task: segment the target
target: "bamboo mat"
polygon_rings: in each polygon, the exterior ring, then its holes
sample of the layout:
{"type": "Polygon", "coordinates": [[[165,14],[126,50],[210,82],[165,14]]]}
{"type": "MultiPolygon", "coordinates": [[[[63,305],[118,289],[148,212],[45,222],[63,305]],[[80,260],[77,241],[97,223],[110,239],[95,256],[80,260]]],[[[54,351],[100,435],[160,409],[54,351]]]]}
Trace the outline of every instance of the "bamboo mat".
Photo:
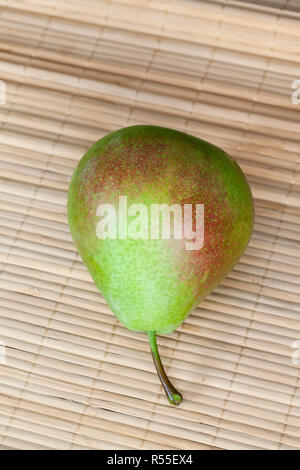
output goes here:
{"type": "Polygon", "coordinates": [[[0,365],[0,449],[300,449],[300,365],[292,361],[293,342],[300,339],[300,175],[300,104],[292,104],[292,82],[300,77],[300,9],[297,0],[236,1],[148,0],[0,0],[0,78],[6,84],[6,104],[0,104],[0,298],[0,343],[6,343],[6,364],[0,365]],[[241,261],[222,283],[190,316],[174,334],[158,338],[163,362],[174,383],[185,397],[179,409],[169,407],[155,372],[145,335],[128,331],[118,323],[94,285],[71,240],[66,219],[66,195],[72,171],[87,148],[105,134],[124,126],[146,123],[181,129],[219,145],[235,157],[247,176],[255,198],[256,222],[252,241],[241,261]]]}

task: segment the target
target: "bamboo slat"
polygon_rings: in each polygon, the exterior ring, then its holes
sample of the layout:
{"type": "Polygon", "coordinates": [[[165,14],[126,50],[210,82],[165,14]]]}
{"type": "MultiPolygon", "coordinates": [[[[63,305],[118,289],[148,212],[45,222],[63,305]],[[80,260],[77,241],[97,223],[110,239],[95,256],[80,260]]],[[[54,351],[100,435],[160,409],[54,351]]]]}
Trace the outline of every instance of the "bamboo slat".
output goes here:
{"type": "Polygon", "coordinates": [[[292,360],[295,341],[300,340],[300,104],[292,103],[293,81],[299,80],[300,6],[296,0],[216,0],[212,1],[180,0],[46,0],[0,0],[0,79],[6,84],[6,103],[0,105],[0,342],[6,344],[6,363],[0,366],[0,449],[300,449],[300,387],[299,364],[292,360]],[[175,333],[159,338],[161,354],[168,373],[185,397],[179,409],[170,409],[156,376],[146,338],[121,326],[94,285],[73,244],[66,221],[66,192],[75,165],[89,146],[108,132],[133,124],[153,124],[179,129],[207,140],[225,149],[239,162],[251,185],[256,207],[255,231],[246,253],[225,280],[198,306],[175,333]]]}

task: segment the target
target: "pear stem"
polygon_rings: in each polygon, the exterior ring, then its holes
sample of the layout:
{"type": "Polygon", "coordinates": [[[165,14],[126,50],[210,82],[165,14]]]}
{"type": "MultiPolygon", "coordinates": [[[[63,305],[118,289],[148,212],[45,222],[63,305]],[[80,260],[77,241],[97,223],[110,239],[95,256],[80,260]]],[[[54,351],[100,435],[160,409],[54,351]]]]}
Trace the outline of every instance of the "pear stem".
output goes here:
{"type": "Polygon", "coordinates": [[[150,331],[146,334],[148,334],[149,345],[150,345],[152,356],[158,375],[163,386],[167,397],[171,405],[178,406],[182,400],[182,396],[174,387],[169,380],[162,364],[158,350],[156,338],[156,331],[150,331]]]}

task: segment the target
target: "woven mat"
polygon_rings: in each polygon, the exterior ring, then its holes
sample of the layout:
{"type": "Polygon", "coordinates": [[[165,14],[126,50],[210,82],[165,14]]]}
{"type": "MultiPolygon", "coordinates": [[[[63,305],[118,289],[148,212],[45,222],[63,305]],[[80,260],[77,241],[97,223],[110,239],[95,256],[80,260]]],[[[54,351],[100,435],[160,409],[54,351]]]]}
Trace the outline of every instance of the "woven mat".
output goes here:
{"type": "Polygon", "coordinates": [[[300,340],[300,175],[300,104],[292,104],[292,81],[299,79],[300,9],[296,0],[259,2],[170,0],[0,0],[0,78],[6,87],[6,104],[0,104],[0,288],[0,346],[6,353],[6,363],[0,366],[0,449],[300,449],[300,385],[298,353],[294,341],[300,340]],[[94,285],[71,240],[66,219],[66,195],[72,171],[86,149],[103,135],[124,126],[145,123],[180,129],[219,145],[235,157],[246,174],[255,197],[256,221],[252,242],[240,262],[221,284],[173,334],[159,338],[161,356],[171,379],[185,397],[179,409],[169,407],[155,372],[145,335],[131,332],[118,323],[94,285]]]}

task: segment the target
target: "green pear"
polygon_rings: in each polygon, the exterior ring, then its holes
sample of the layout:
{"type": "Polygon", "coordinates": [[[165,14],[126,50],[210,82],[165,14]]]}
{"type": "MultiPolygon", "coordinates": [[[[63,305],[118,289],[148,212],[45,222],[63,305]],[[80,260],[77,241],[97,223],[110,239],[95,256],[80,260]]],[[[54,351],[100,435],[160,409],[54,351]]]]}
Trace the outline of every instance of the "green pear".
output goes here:
{"type": "Polygon", "coordinates": [[[93,145],[82,158],[74,172],[70,185],[68,197],[68,219],[73,240],[95,283],[118,319],[131,330],[147,333],[155,366],[170,403],[177,406],[182,398],[169,381],[162,365],[157,348],[156,335],[170,333],[180,325],[191,311],[231,270],[243,253],[250,239],[254,218],[254,209],[252,196],[244,175],[237,163],[221,149],[205,141],[178,131],[154,126],[140,125],[121,129],[105,136],[93,145]]]}

